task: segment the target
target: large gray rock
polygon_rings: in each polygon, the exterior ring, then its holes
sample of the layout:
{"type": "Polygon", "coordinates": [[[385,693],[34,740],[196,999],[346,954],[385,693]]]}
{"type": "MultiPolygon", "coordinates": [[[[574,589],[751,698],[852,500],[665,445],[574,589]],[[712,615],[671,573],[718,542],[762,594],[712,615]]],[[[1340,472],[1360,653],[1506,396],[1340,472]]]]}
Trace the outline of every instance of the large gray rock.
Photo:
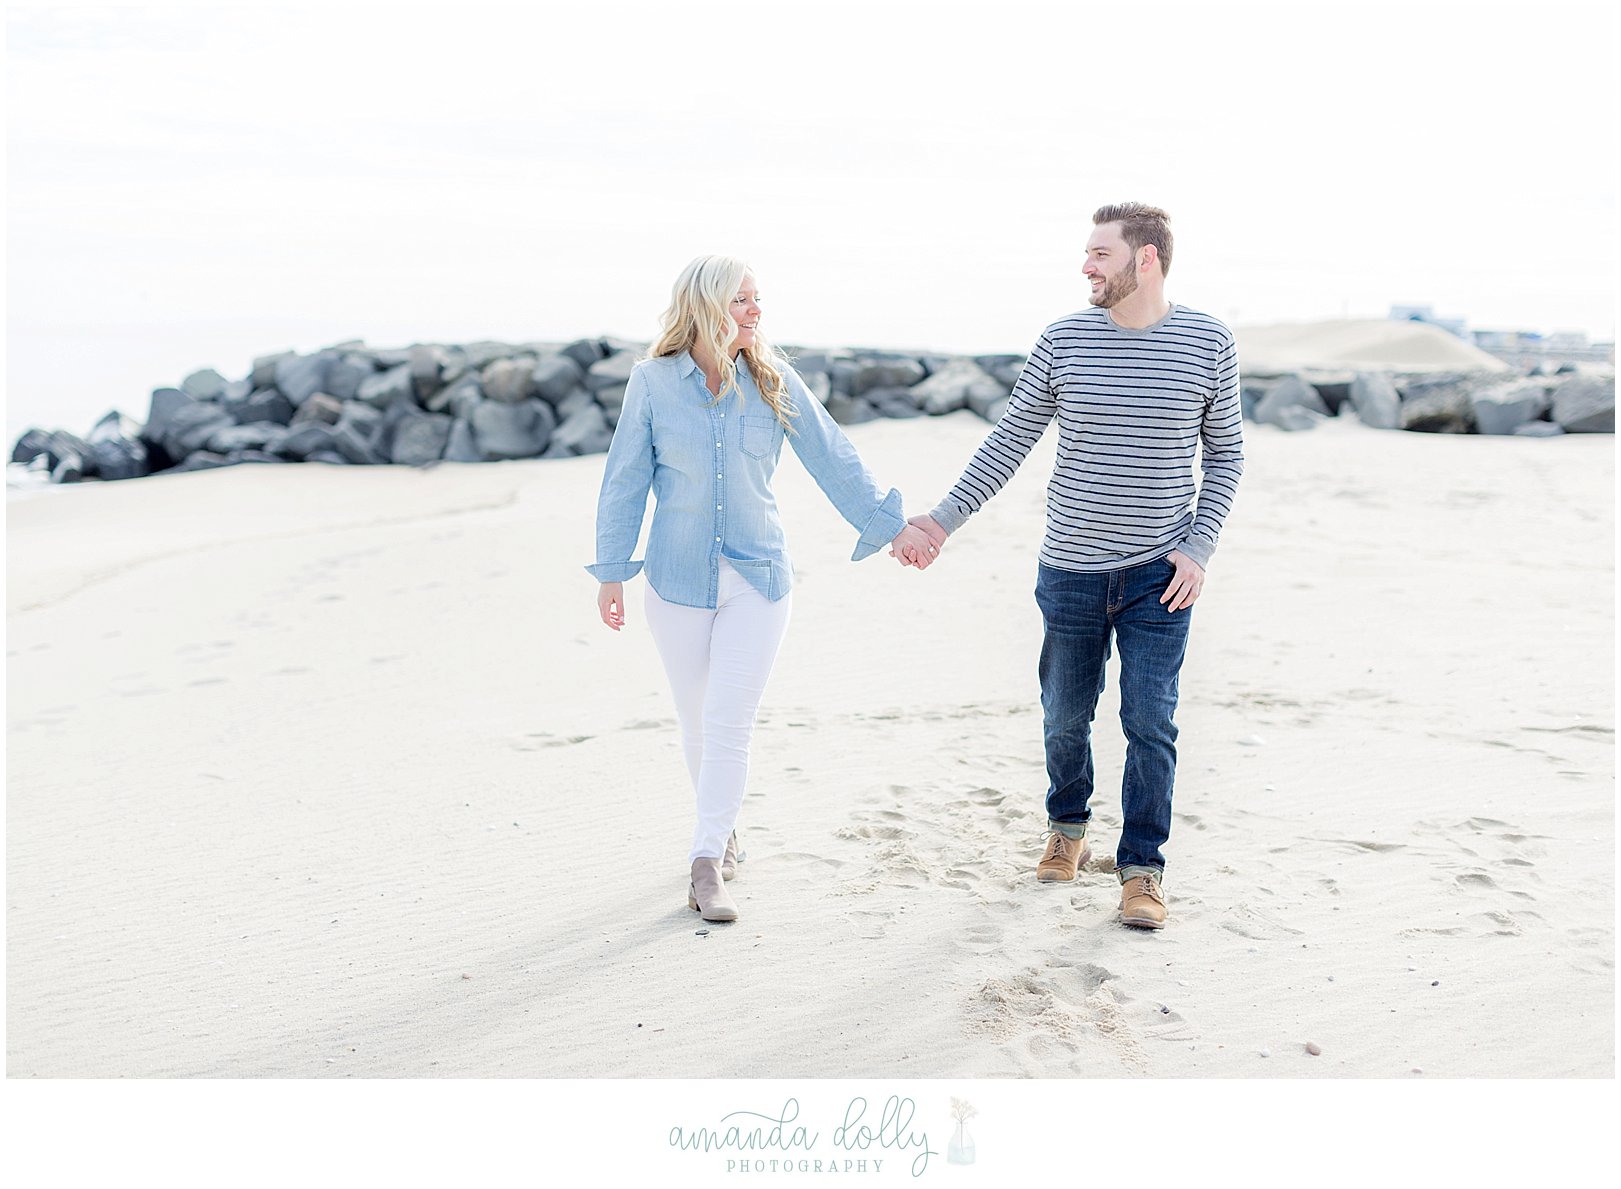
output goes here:
{"type": "Polygon", "coordinates": [[[852,425],[874,420],[880,417],[880,413],[864,398],[845,395],[834,390],[826,403],[827,411],[837,424],[844,425],[852,425]]]}
{"type": "Polygon", "coordinates": [[[1492,435],[1510,435],[1522,424],[1539,420],[1551,405],[1544,383],[1534,380],[1515,380],[1478,389],[1472,393],[1471,400],[1478,433],[1492,435]]]}
{"type": "Polygon", "coordinates": [[[409,362],[396,365],[384,371],[375,373],[362,379],[356,387],[356,398],[380,409],[385,409],[402,397],[413,398],[414,389],[409,362]]]}
{"type": "Polygon", "coordinates": [[[175,410],[168,420],[159,444],[169,460],[181,460],[202,449],[215,431],[234,424],[228,414],[216,405],[195,402],[175,410]]]}
{"type": "Polygon", "coordinates": [[[259,422],[243,425],[225,425],[215,430],[205,441],[204,448],[208,451],[227,456],[234,451],[256,450],[272,448],[289,434],[292,430],[267,422],[259,422]]]}
{"type": "Polygon", "coordinates": [[[976,397],[985,404],[1008,397],[1009,390],[976,363],[968,360],[952,360],[944,363],[928,377],[910,390],[913,398],[924,412],[930,415],[941,415],[967,408],[976,397]]]}
{"type": "Polygon", "coordinates": [[[340,357],[329,369],[326,379],[325,391],[343,401],[349,401],[357,398],[361,383],[374,374],[375,369],[369,356],[351,352],[340,357]]]}
{"type": "Polygon", "coordinates": [[[616,387],[623,390],[638,359],[638,353],[632,350],[621,350],[591,365],[586,371],[585,384],[591,391],[598,392],[616,387]]]}
{"type": "Polygon", "coordinates": [[[1563,428],[1554,422],[1538,420],[1529,422],[1516,426],[1512,432],[1514,436],[1543,437],[1562,436],[1566,433],[1563,428]]]}
{"type": "Polygon", "coordinates": [[[976,357],[974,362],[1002,385],[1005,393],[1011,391],[1023,369],[1027,356],[1019,355],[989,355],[976,357]]]}
{"type": "MultiPolygon", "coordinates": [[[[178,389],[165,387],[152,390],[147,416],[140,436],[151,446],[161,446],[173,418],[182,408],[194,407],[197,403],[178,389]]],[[[171,461],[179,461],[177,456],[171,461]]]]}
{"type": "Polygon", "coordinates": [[[255,389],[267,389],[275,386],[277,370],[283,360],[295,357],[295,352],[283,351],[256,357],[253,361],[250,377],[251,386],[255,389]]]}
{"type": "Polygon", "coordinates": [[[327,374],[336,361],[335,353],[323,351],[306,356],[290,355],[281,357],[275,365],[275,386],[296,406],[300,406],[317,392],[324,391],[327,374]]]}
{"type": "Polygon", "coordinates": [[[1314,387],[1297,376],[1288,376],[1275,384],[1256,402],[1255,419],[1261,423],[1275,425],[1286,430],[1295,431],[1310,429],[1329,416],[1329,411],[1314,387]]]}
{"type": "Polygon", "coordinates": [[[501,404],[515,405],[520,404],[534,395],[534,379],[535,363],[527,357],[495,361],[484,368],[480,376],[480,384],[484,397],[489,401],[501,404]]]}
{"type": "Polygon", "coordinates": [[[616,426],[621,413],[627,388],[626,383],[597,390],[594,395],[595,400],[603,409],[610,424],[616,426]]]}
{"type": "Polygon", "coordinates": [[[475,371],[467,371],[454,382],[449,384],[427,400],[422,407],[431,412],[441,413],[449,411],[454,415],[461,415],[484,397],[481,375],[475,371]]]}
{"type": "Polygon", "coordinates": [[[996,401],[983,403],[975,401],[970,403],[970,409],[987,421],[993,424],[998,423],[1006,411],[1010,402],[1008,398],[1004,397],[996,401]]]}
{"type": "Polygon", "coordinates": [[[1615,383],[1613,375],[1607,377],[1577,373],[1568,375],[1559,380],[1552,394],[1552,419],[1568,433],[1614,433],[1615,383]]]}
{"type": "Polygon", "coordinates": [[[448,353],[437,345],[417,345],[410,349],[409,365],[415,396],[419,405],[443,387],[446,370],[451,361],[448,353]]]}
{"type": "Polygon", "coordinates": [[[456,417],[453,421],[449,438],[442,454],[443,459],[450,462],[475,463],[484,461],[482,453],[475,439],[471,423],[468,418],[456,417]]]}
{"type": "Polygon", "coordinates": [[[307,460],[311,455],[322,451],[336,453],[333,437],[333,427],[321,423],[311,422],[293,428],[277,443],[273,452],[283,457],[298,460],[307,460]]]}
{"type": "Polygon", "coordinates": [[[545,450],[556,423],[555,413],[550,406],[536,397],[519,404],[508,404],[485,400],[473,412],[470,421],[479,452],[485,460],[495,461],[536,457],[545,450]]]}
{"type": "Polygon", "coordinates": [[[867,401],[881,417],[896,419],[919,417],[924,415],[917,402],[913,389],[899,386],[869,389],[858,399],[867,401]]]}
{"type": "Polygon", "coordinates": [[[489,364],[499,359],[510,358],[522,353],[518,347],[512,344],[493,341],[480,341],[463,345],[461,349],[468,368],[479,372],[489,364]]]}
{"type": "Polygon", "coordinates": [[[584,385],[585,372],[576,361],[566,355],[560,353],[539,358],[532,369],[531,380],[533,392],[557,407],[564,398],[584,385]]]}
{"type": "Polygon", "coordinates": [[[181,473],[225,467],[231,465],[231,460],[222,454],[204,450],[198,450],[189,454],[177,464],[169,469],[167,473],[181,473]]]}
{"type": "Polygon", "coordinates": [[[296,426],[311,422],[317,422],[330,425],[337,424],[343,413],[343,403],[334,396],[324,393],[316,393],[310,395],[298,408],[289,424],[296,426]]]}
{"type": "Polygon", "coordinates": [[[418,412],[409,414],[400,420],[393,430],[390,451],[391,460],[397,465],[424,466],[439,459],[443,456],[450,437],[454,418],[444,414],[418,412]]]}
{"type": "Polygon", "coordinates": [[[1379,429],[1399,429],[1401,424],[1400,399],[1399,393],[1386,375],[1375,372],[1358,372],[1350,384],[1348,400],[1360,421],[1366,426],[1379,429]]]}
{"type": "Polygon", "coordinates": [[[548,453],[560,445],[573,455],[583,455],[607,451],[613,432],[601,407],[594,403],[589,403],[559,423],[551,437],[548,453]]]}
{"type": "Polygon", "coordinates": [[[385,464],[388,460],[373,449],[364,432],[352,424],[341,422],[331,429],[332,447],[350,463],[365,465],[385,464]]]}
{"type": "Polygon", "coordinates": [[[252,393],[242,403],[231,408],[233,418],[240,424],[267,422],[284,426],[290,424],[297,410],[293,405],[278,389],[270,388],[252,393]]]}
{"type": "Polygon", "coordinates": [[[228,381],[214,369],[206,368],[191,373],[180,383],[180,389],[193,399],[200,401],[214,401],[223,397],[228,381]]]}
{"type": "Polygon", "coordinates": [[[830,373],[824,369],[801,370],[796,367],[803,382],[820,403],[825,406],[832,393],[832,382],[830,373]]]}
{"type": "Polygon", "coordinates": [[[568,344],[561,349],[561,353],[569,357],[584,371],[611,353],[610,349],[606,343],[599,339],[583,339],[568,344]]]}
{"type": "Polygon", "coordinates": [[[557,401],[553,402],[560,424],[587,406],[597,404],[589,391],[583,385],[574,389],[557,401]]]}
{"type": "Polygon", "coordinates": [[[91,445],[104,441],[130,440],[139,437],[141,425],[114,408],[103,415],[85,436],[85,442],[91,445]]]}
{"type": "Polygon", "coordinates": [[[1476,421],[1470,393],[1473,386],[1466,377],[1445,376],[1430,380],[1409,380],[1402,389],[1401,428],[1408,431],[1448,433],[1472,433],[1476,431],[1476,421]]]}
{"type": "Polygon", "coordinates": [[[151,473],[151,465],[146,445],[137,438],[103,439],[90,444],[96,472],[102,479],[111,481],[142,477],[151,473]]]}
{"type": "Polygon", "coordinates": [[[863,356],[854,360],[848,392],[853,396],[865,396],[873,390],[883,388],[908,387],[925,379],[925,369],[917,359],[901,356],[863,356]]]}
{"type": "Polygon", "coordinates": [[[14,463],[28,463],[37,458],[48,454],[50,433],[40,428],[30,428],[21,435],[14,445],[10,461],[14,463]]]}

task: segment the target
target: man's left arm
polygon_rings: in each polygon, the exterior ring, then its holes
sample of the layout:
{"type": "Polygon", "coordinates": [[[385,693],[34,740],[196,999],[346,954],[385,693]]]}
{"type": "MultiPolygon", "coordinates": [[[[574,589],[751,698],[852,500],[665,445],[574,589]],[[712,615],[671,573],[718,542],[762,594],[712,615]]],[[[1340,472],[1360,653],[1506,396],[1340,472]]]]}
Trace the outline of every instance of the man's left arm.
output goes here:
{"type": "Polygon", "coordinates": [[[1202,476],[1193,522],[1187,535],[1169,555],[1178,572],[1161,600],[1173,611],[1192,604],[1202,591],[1204,573],[1214,552],[1222,526],[1232,507],[1243,468],[1242,410],[1236,345],[1229,334],[1216,357],[1211,397],[1207,400],[1200,430],[1202,476]]]}

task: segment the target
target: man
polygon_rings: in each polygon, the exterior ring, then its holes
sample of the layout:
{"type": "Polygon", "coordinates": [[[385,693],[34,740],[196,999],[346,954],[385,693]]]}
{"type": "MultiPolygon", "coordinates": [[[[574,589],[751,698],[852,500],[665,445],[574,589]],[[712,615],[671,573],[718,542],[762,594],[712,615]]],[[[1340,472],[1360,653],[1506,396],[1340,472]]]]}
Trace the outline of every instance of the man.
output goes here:
{"type": "Polygon", "coordinates": [[[1094,782],[1090,729],[1113,641],[1120,651],[1121,720],[1128,743],[1122,786],[1123,827],[1116,854],[1123,924],[1158,930],[1166,920],[1161,847],[1169,836],[1177,738],[1174,714],[1191,615],[1242,471],[1241,409],[1236,351],[1231,331],[1214,318],[1168,303],[1163,294],[1173,243],[1165,211],[1128,202],[1098,209],[1083,271],[1090,283],[1090,308],[1056,322],[1039,337],[1013,389],[1006,412],[971,459],[963,475],[931,514],[910,521],[930,535],[936,549],[1006,484],[1051,421],[1058,421],[1059,441],[1035,592],[1046,625],[1040,662],[1050,834],[1036,873],[1040,881],[1071,881],[1091,853],[1086,838],[1094,782]],[[1201,445],[1203,481],[1194,497],[1193,459],[1201,445]]]}

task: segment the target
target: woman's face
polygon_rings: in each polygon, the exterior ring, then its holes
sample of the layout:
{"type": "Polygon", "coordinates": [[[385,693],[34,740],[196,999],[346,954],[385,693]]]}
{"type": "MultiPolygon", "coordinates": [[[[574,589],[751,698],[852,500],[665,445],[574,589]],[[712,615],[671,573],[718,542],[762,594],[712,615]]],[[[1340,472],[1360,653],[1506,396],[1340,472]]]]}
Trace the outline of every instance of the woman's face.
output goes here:
{"type": "Polygon", "coordinates": [[[745,274],[729,305],[729,312],[739,331],[729,347],[733,353],[752,347],[761,315],[760,297],[753,276],[745,274]]]}

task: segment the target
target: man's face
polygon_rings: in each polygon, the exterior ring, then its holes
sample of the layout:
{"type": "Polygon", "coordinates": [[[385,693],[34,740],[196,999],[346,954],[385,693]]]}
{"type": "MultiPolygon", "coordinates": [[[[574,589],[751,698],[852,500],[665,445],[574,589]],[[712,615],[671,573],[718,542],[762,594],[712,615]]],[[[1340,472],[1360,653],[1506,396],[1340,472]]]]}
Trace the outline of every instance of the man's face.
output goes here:
{"type": "Polygon", "coordinates": [[[1119,222],[1096,226],[1087,243],[1087,260],[1082,270],[1091,283],[1089,299],[1091,305],[1109,309],[1136,291],[1138,286],[1135,254],[1123,238],[1119,222]]]}

